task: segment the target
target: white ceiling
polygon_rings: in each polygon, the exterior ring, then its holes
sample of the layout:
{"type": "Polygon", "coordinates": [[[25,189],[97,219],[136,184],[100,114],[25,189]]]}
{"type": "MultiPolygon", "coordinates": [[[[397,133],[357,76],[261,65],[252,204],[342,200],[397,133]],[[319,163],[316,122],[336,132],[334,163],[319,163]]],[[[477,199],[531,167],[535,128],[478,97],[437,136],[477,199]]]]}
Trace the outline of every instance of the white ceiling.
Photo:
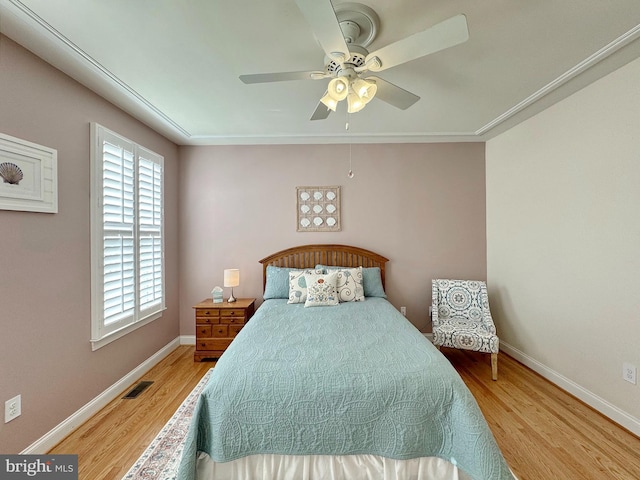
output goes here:
{"type": "Polygon", "coordinates": [[[325,56],[294,0],[0,0],[0,31],[180,145],[226,144],[484,141],[640,55],[640,0],[361,0],[378,14],[381,28],[368,51],[372,51],[461,13],[466,14],[470,37],[468,42],[381,72],[377,75],[421,97],[420,101],[405,111],[375,99],[360,112],[350,115],[350,131],[345,131],[346,110],[343,105],[326,120],[309,121],[329,80],[310,80],[246,85],[237,78],[242,74],[322,70],[325,56]]]}

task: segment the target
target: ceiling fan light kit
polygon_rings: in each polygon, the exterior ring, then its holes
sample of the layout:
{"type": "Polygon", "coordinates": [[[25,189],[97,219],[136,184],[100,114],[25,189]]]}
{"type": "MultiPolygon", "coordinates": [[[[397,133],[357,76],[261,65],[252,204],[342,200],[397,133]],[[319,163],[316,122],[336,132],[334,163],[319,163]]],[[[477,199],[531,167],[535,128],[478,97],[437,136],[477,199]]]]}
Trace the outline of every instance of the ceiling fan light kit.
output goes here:
{"type": "Polygon", "coordinates": [[[336,111],[339,102],[346,99],[348,113],[358,112],[375,97],[395,107],[404,110],[418,101],[420,97],[378,77],[366,77],[367,72],[379,72],[465,42],[469,37],[466,15],[457,15],[412,35],[383,47],[371,53],[365,48],[374,40],[379,27],[378,15],[369,7],[358,3],[342,3],[334,8],[330,0],[295,0],[325,54],[325,67],[323,71],[301,72],[288,72],[265,74],[241,75],[240,80],[247,84],[294,80],[315,80],[331,78],[325,93],[310,120],[326,119],[331,111],[336,111]]]}
{"type": "Polygon", "coordinates": [[[327,93],[321,98],[321,102],[329,109],[335,112],[340,101],[347,99],[348,109],[348,113],[355,113],[361,110],[375,95],[377,87],[374,82],[357,77],[353,80],[349,80],[349,76],[343,76],[332,79],[329,83],[327,93]]]}

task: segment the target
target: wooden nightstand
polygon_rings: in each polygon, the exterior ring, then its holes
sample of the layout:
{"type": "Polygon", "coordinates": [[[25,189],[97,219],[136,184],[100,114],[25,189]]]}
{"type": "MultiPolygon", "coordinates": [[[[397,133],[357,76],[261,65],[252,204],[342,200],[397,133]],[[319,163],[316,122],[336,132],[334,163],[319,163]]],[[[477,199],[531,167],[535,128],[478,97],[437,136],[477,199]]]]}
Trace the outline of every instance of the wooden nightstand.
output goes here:
{"type": "Polygon", "coordinates": [[[196,325],[196,347],[194,355],[194,361],[201,361],[207,358],[215,359],[219,358],[237,334],[253,315],[255,310],[253,298],[238,298],[236,302],[230,303],[226,300],[222,303],[213,303],[212,299],[208,298],[194,306],[196,325]]]}

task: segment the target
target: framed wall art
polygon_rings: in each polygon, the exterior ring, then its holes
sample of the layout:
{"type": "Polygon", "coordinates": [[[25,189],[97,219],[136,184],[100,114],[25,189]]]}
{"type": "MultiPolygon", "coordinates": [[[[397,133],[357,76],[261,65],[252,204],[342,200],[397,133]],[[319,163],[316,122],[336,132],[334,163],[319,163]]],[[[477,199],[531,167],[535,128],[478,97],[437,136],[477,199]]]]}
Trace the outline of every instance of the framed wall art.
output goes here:
{"type": "Polygon", "coordinates": [[[297,232],[333,232],[341,230],[340,211],[340,186],[301,186],[296,188],[297,206],[297,232]]]}
{"type": "Polygon", "coordinates": [[[57,151],[53,149],[0,133],[0,209],[37,212],[58,213],[57,176],[57,151]]]}

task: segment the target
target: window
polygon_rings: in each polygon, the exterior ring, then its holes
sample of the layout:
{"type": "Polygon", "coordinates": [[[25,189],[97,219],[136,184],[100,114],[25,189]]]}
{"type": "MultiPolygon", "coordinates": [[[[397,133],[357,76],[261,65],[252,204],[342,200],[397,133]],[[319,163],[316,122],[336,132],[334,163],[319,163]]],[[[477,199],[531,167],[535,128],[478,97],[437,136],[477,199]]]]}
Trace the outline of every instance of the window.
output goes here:
{"type": "Polygon", "coordinates": [[[164,208],[163,190],[164,186],[163,157],[96,124],[92,124],[91,132],[92,150],[91,174],[92,178],[91,201],[92,247],[92,346],[94,350],[161,316],[165,306],[164,279],[164,208]]]}

